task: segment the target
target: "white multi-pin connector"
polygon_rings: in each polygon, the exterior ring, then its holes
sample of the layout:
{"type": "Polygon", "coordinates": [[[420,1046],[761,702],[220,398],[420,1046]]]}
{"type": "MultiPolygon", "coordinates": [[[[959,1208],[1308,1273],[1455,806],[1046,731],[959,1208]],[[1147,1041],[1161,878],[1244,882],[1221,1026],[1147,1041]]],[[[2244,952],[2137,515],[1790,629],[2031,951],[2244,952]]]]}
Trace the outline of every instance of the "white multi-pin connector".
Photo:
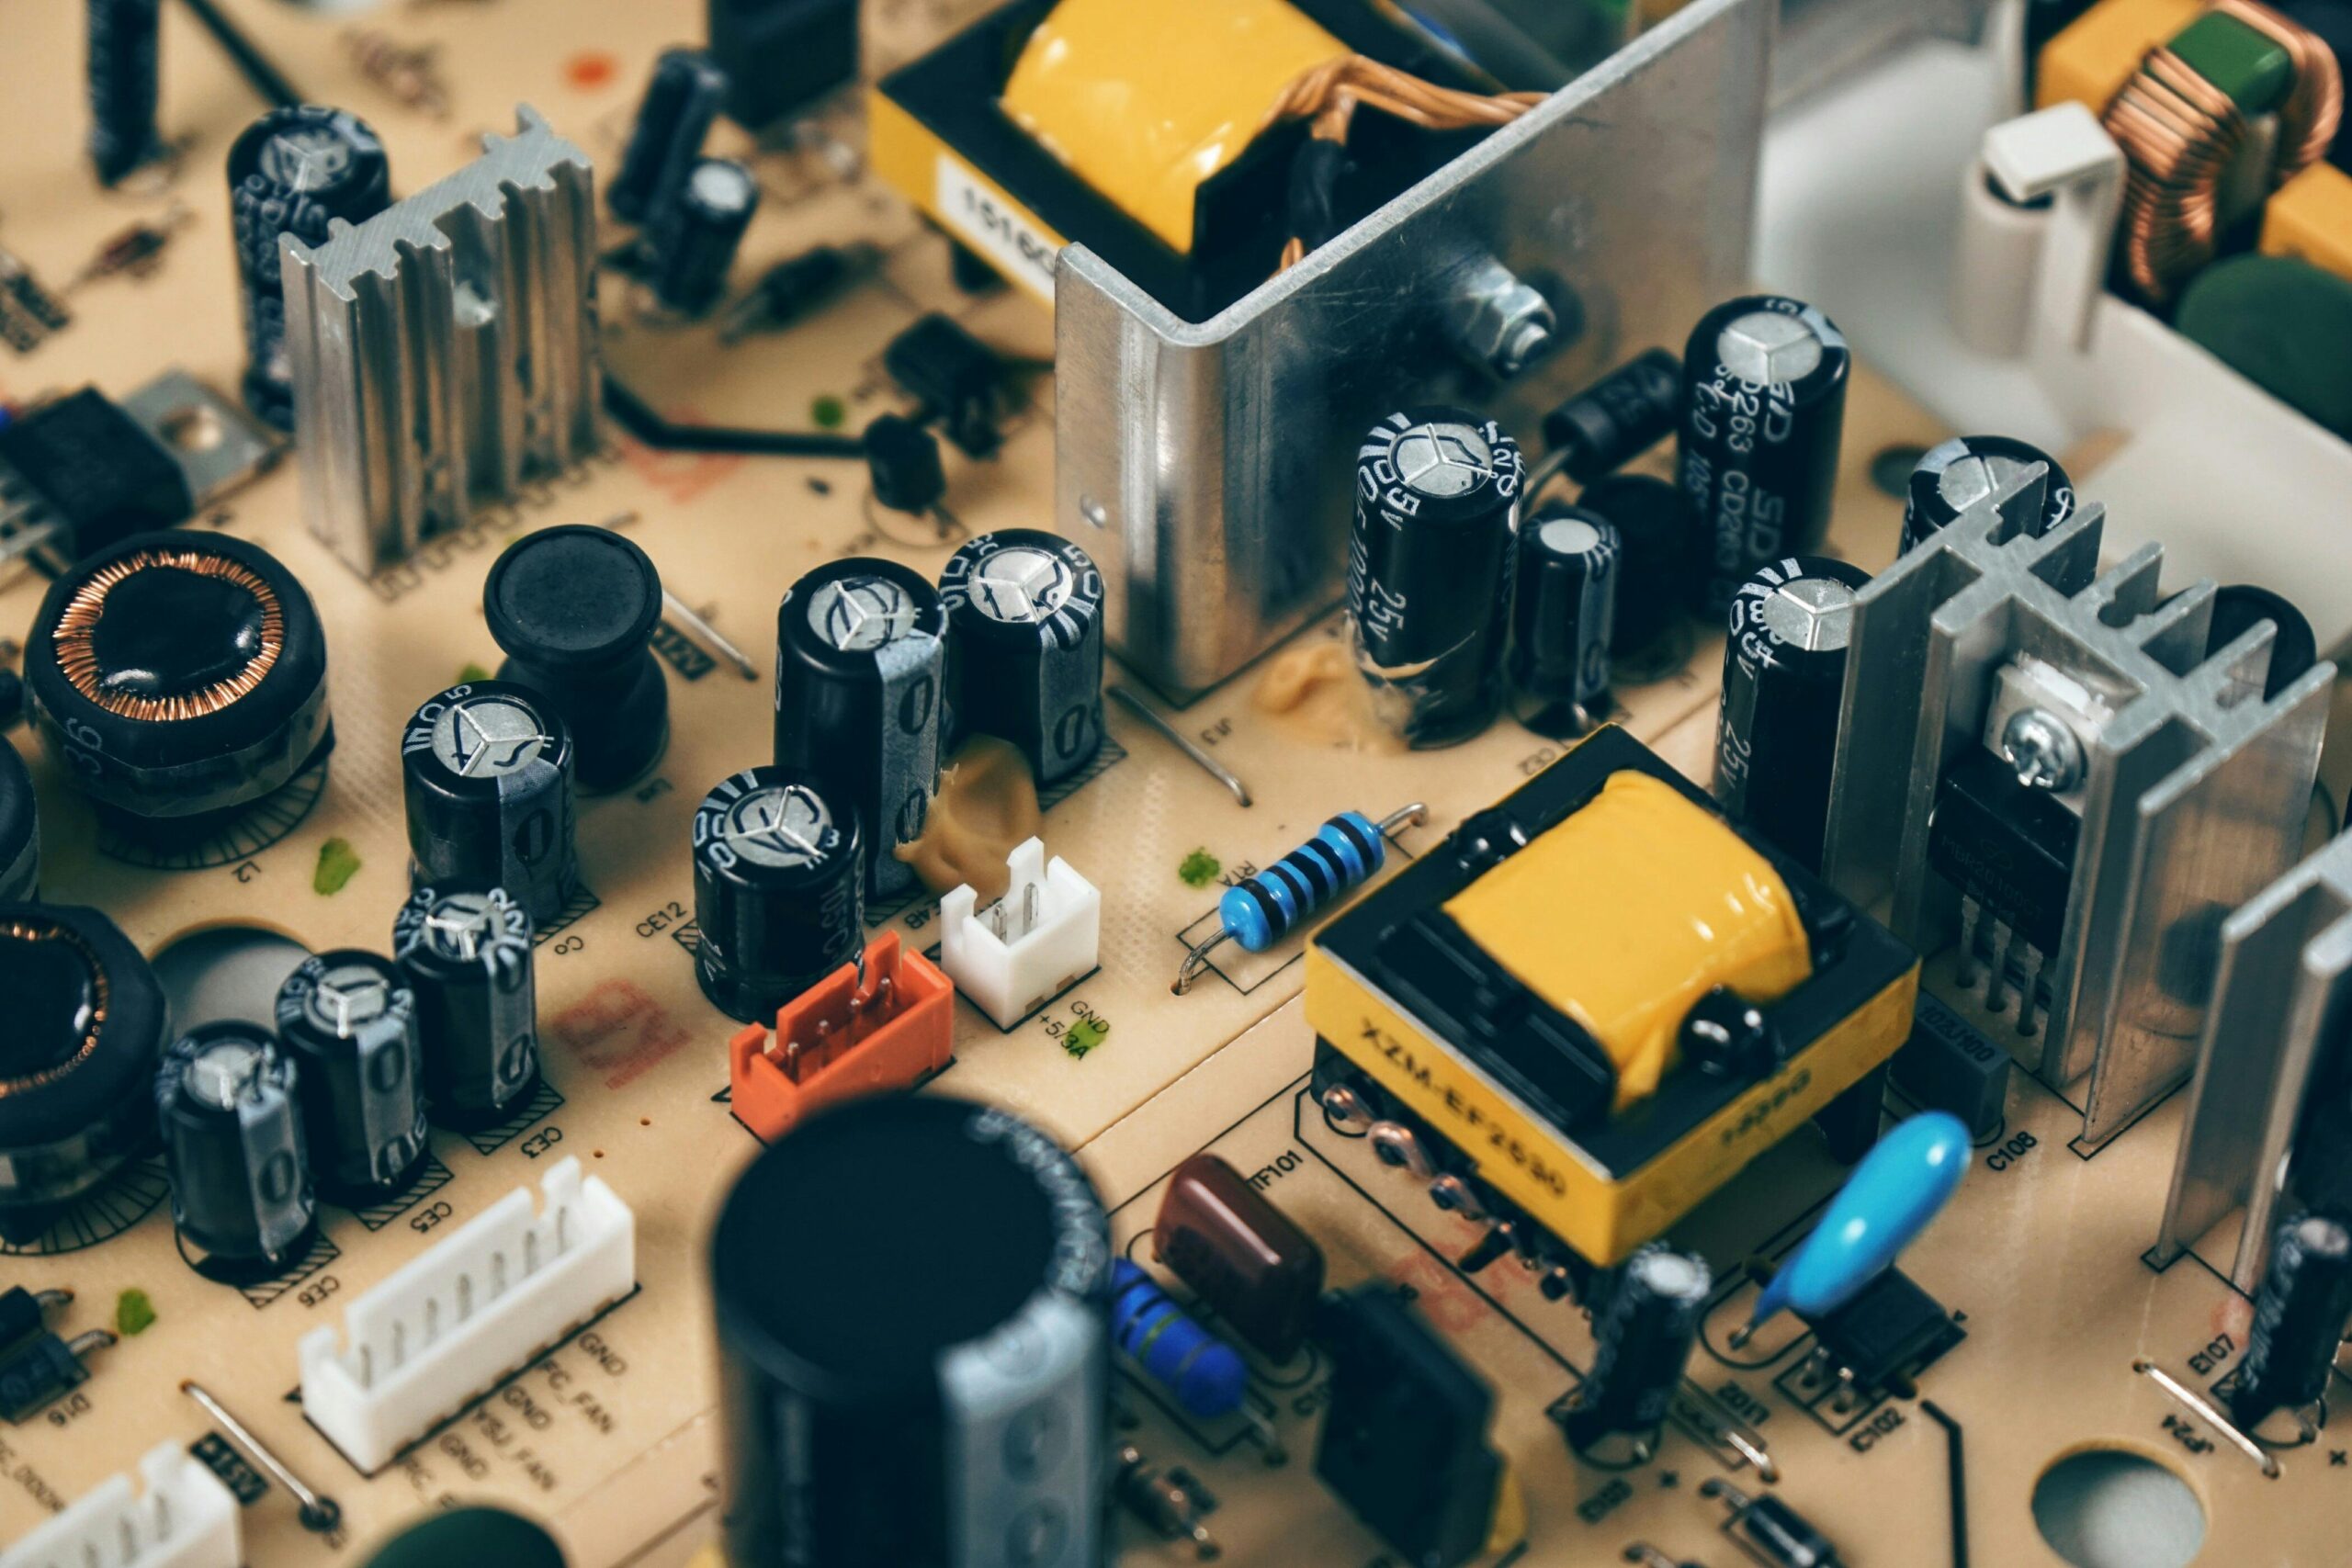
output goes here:
{"type": "Polygon", "coordinates": [[[566,1158],[546,1173],[537,1214],[530,1188],[519,1188],[351,1303],[345,1314],[346,1348],[331,1326],[314,1330],[300,1342],[301,1399],[307,1417],[364,1472],[374,1473],[409,1444],[635,1287],[633,1213],[600,1178],[582,1179],[577,1158],[566,1158]]]}
{"type": "Polygon", "coordinates": [[[165,1442],[149,1451],[139,1463],[146,1491],[138,1494],[129,1474],[116,1474],[0,1553],[0,1568],[238,1568],[243,1557],[237,1502],[220,1480],[177,1442],[165,1442]]]}
{"type": "Polygon", "coordinates": [[[1007,856],[1011,875],[1005,897],[976,914],[977,894],[969,886],[959,886],[942,899],[941,967],[964,994],[1001,1027],[1008,1028],[1094,969],[1098,963],[1102,903],[1100,892],[1057,855],[1046,865],[1041,841],[1033,836],[1007,856]]]}

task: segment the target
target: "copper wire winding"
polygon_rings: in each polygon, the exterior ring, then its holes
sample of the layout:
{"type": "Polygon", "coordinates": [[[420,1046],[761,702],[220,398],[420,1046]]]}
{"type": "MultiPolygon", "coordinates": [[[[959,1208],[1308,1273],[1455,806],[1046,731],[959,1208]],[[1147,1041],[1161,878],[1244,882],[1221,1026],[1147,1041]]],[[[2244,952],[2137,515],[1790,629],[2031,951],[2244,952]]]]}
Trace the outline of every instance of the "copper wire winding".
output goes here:
{"type": "Polygon", "coordinates": [[[58,665],[69,682],[85,699],[117,716],[149,722],[180,721],[219,713],[252,693],[261,684],[284,651],[284,608],[268,583],[239,561],[185,547],[143,548],[98,569],[68,598],[52,637],[58,665]],[[112,590],[140,572],[155,570],[175,570],[224,580],[250,593],[262,609],[261,646],[241,671],[195,691],[160,699],[107,689],[96,649],[96,636],[112,590]]]}
{"type": "Polygon", "coordinates": [[[103,962],[75,931],[45,922],[17,919],[0,922],[0,938],[30,943],[57,941],[74,950],[85,961],[91,980],[92,1002],[87,1024],[77,1048],[70,1056],[50,1067],[14,1079],[0,1077],[0,1099],[43,1087],[71,1074],[96,1052],[108,1010],[111,987],[103,962]]]}

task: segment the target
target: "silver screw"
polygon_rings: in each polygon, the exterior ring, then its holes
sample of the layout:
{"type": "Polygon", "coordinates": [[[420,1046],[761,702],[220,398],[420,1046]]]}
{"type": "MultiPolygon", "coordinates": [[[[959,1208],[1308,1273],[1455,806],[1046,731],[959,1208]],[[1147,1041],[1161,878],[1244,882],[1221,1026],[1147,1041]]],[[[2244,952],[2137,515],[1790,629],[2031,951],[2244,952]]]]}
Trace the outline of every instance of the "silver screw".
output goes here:
{"type": "Polygon", "coordinates": [[[1552,346],[1558,325],[1555,311],[1543,294],[1493,257],[1482,257],[1453,282],[1453,325],[1457,344],[1465,355],[1498,377],[1510,378],[1552,346]]]}
{"type": "Polygon", "coordinates": [[[2037,708],[2023,708],[2012,716],[2003,728],[2000,754],[2014,768],[2019,783],[2029,788],[2058,793],[2070,790],[2082,781],[2086,765],[2081,745],[2072,729],[2055,716],[2037,708]]]}

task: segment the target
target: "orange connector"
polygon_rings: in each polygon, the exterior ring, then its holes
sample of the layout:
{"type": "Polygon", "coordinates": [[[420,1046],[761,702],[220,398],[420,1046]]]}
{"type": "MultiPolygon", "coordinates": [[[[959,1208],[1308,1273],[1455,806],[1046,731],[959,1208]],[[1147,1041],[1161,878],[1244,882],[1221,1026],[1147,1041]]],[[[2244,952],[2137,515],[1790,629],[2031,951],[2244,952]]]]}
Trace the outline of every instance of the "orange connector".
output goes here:
{"type": "Polygon", "coordinates": [[[900,933],[893,930],[869,942],[863,958],[864,984],[858,964],[845,964],[779,1010],[773,1033],[757,1022],[743,1029],[730,1042],[731,1101],[733,1112],[763,1140],[772,1142],[817,1110],[862,1094],[908,1088],[947,1065],[952,1048],[953,984],[922,953],[902,949],[900,933]]]}

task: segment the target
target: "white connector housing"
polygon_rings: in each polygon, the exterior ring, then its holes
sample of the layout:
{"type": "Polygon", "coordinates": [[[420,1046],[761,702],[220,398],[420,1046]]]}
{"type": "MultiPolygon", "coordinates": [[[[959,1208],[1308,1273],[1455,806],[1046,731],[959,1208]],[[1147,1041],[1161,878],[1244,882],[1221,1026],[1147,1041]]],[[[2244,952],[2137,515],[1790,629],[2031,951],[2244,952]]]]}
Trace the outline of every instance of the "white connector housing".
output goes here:
{"type": "Polygon", "coordinates": [[[1102,899],[1098,890],[1057,855],[1046,865],[1041,840],[1032,836],[1007,856],[1011,877],[1006,896],[987,910],[976,913],[977,893],[968,885],[956,887],[942,899],[941,968],[963,993],[1001,1027],[1007,1029],[1098,966],[1102,899]]]}
{"type": "Polygon", "coordinates": [[[150,1450],[139,1463],[146,1490],[140,1495],[128,1473],[116,1474],[0,1553],[0,1568],[239,1568],[242,1553],[238,1504],[220,1479],[176,1442],[165,1442],[150,1450]]]}
{"type": "Polygon", "coordinates": [[[364,1472],[374,1473],[409,1444],[634,1288],[634,1216],[602,1179],[582,1179],[578,1159],[567,1157],[546,1173],[537,1215],[530,1188],[519,1188],[351,1303],[345,1315],[349,1348],[340,1348],[334,1327],[315,1329],[300,1342],[300,1395],[307,1417],[364,1472]]]}

